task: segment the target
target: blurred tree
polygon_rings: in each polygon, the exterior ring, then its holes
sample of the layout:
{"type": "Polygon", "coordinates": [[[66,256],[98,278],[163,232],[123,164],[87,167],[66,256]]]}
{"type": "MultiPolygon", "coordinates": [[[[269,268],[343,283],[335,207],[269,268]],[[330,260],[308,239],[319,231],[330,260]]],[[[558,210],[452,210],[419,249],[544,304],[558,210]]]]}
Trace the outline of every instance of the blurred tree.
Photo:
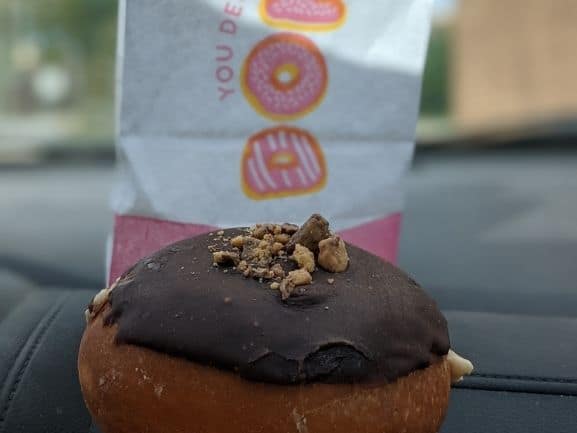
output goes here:
{"type": "Polygon", "coordinates": [[[87,54],[92,54],[103,48],[98,42],[103,28],[109,28],[110,21],[115,21],[117,6],[117,1],[113,0],[33,0],[36,7],[37,25],[40,31],[45,30],[49,31],[55,28],[73,36],[87,54]]]}
{"type": "Polygon", "coordinates": [[[0,64],[5,66],[0,68],[0,115],[24,115],[35,114],[59,116],[66,120],[59,123],[75,133],[85,136],[112,136],[114,75],[116,36],[116,22],[118,2],[114,0],[0,0],[0,64]]]}
{"type": "Polygon", "coordinates": [[[108,98],[112,96],[115,45],[117,1],[113,0],[27,0],[28,5],[34,18],[35,31],[40,35],[44,42],[43,50],[46,58],[57,60],[62,54],[62,46],[68,46],[70,51],[75,51],[74,55],[82,71],[79,75],[78,79],[82,80],[81,85],[84,91],[94,95],[98,95],[108,98]]]}
{"type": "Polygon", "coordinates": [[[423,81],[423,85],[421,103],[421,115],[448,115],[448,90],[449,74],[450,38],[451,34],[449,25],[438,25],[433,28],[430,40],[423,81]]]}

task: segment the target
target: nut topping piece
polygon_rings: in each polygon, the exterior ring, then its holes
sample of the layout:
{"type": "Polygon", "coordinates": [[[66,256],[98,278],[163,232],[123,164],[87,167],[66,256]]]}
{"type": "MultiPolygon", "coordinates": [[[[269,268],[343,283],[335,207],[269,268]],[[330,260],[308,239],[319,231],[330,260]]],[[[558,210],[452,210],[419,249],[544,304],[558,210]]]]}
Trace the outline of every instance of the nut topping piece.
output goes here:
{"type": "Polygon", "coordinates": [[[218,251],[213,253],[213,263],[220,265],[227,266],[235,266],[239,263],[240,259],[239,254],[234,252],[226,251],[218,251]]]}
{"type": "Polygon", "coordinates": [[[295,287],[310,284],[312,281],[312,277],[310,273],[305,269],[300,269],[289,272],[287,278],[284,278],[280,284],[279,290],[281,291],[281,296],[283,300],[288,299],[294,291],[295,287]]]}
{"type": "MultiPolygon", "coordinates": [[[[347,269],[349,261],[345,243],[340,237],[331,235],[328,221],[319,214],[313,214],[301,227],[291,224],[257,224],[234,237],[224,236],[225,231],[219,231],[214,244],[208,247],[213,256],[213,267],[232,267],[231,271],[243,275],[244,277],[257,279],[261,283],[268,281],[269,286],[280,291],[282,299],[286,301],[295,291],[296,287],[312,284],[312,274],[318,266],[330,272],[342,272],[347,269]],[[298,269],[288,272],[291,266],[289,259],[296,263],[298,269]],[[219,241],[224,244],[218,246],[219,241]]],[[[305,294],[306,288],[300,287],[297,292],[305,294]]],[[[330,278],[326,282],[334,284],[334,279],[330,278]]],[[[223,272],[228,273],[230,269],[223,269],[223,272]]]]}
{"type": "Polygon", "coordinates": [[[334,236],[327,239],[322,240],[319,244],[318,264],[324,269],[330,272],[343,272],[348,268],[349,258],[344,241],[339,236],[334,236]]]}
{"type": "Polygon", "coordinates": [[[313,253],[306,247],[300,244],[296,244],[293,254],[291,258],[297,263],[300,268],[306,269],[311,274],[315,269],[315,262],[313,253]]]}
{"type": "Polygon", "coordinates": [[[320,241],[329,237],[330,236],[329,225],[328,221],[319,214],[313,214],[292,236],[286,246],[289,253],[292,253],[297,243],[302,245],[307,248],[315,254],[320,250],[318,245],[320,241]]]}

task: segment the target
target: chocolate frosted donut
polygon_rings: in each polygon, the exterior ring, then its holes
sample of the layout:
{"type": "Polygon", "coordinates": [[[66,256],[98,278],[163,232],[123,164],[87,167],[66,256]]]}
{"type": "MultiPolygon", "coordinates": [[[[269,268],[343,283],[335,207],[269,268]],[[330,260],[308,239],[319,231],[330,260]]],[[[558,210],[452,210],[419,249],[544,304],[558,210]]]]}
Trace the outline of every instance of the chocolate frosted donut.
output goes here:
{"type": "MultiPolygon", "coordinates": [[[[134,357],[132,369],[156,369],[163,359],[179,373],[158,371],[153,390],[158,399],[168,399],[168,383],[185,383],[183,377],[207,378],[208,382],[230,381],[230,386],[246,390],[248,400],[253,398],[250,394],[265,387],[288,405],[286,409],[275,409],[283,420],[278,431],[313,432],[299,428],[289,407],[297,407],[308,392],[311,398],[330,390],[328,400],[355,395],[356,406],[376,395],[389,409],[376,405],[380,420],[374,427],[359,428],[363,421],[354,420],[357,431],[403,431],[383,429],[381,423],[399,426],[397,421],[385,419],[392,404],[397,412],[406,406],[427,408],[437,414],[418,431],[414,424],[412,431],[435,432],[441,422],[448,399],[450,379],[462,359],[455,355],[452,364],[447,356],[450,348],[446,321],[433,300],[403,271],[360,249],[347,244],[348,264],[344,272],[333,273],[320,268],[319,262],[305,265],[314,272],[304,270],[302,260],[296,260],[297,252],[305,251],[312,260],[318,260],[324,251],[311,251],[298,243],[300,233],[291,228],[289,237],[269,225],[269,237],[240,227],[177,242],[140,261],[89,307],[89,325],[82,342],[79,360],[80,379],[88,406],[107,433],[147,428],[151,431],[174,432],[151,417],[148,424],[135,424],[112,417],[107,404],[122,387],[134,388],[109,372],[115,369],[120,373],[134,357]],[[409,398],[401,392],[411,382],[436,385],[426,393],[437,397],[430,402],[423,396],[409,398]],[[298,245],[292,258],[277,247],[273,255],[275,239],[298,245]],[[296,278],[309,273],[313,282],[301,285],[296,278]],[[231,247],[235,240],[244,242],[244,247],[231,247]],[[291,290],[280,293],[283,285],[291,290]],[[120,362],[114,367],[106,364],[120,362]]],[[[198,431],[227,431],[197,414],[195,419],[182,420],[198,425],[198,431]]],[[[153,411],[154,399],[134,402],[125,410],[153,411]]],[[[261,431],[253,426],[242,429],[243,422],[238,422],[232,432],[261,431]]],[[[215,401],[214,410],[228,401],[225,392],[215,401]]],[[[179,393],[173,393],[174,405],[186,404],[179,393]]]]}
{"type": "MultiPolygon", "coordinates": [[[[431,298],[410,278],[397,268],[358,248],[348,246],[351,265],[345,272],[332,274],[320,269],[315,272],[314,281],[304,292],[283,302],[277,292],[254,279],[242,278],[232,270],[226,273],[212,265],[212,255],[208,254],[208,246],[216,242],[207,234],[174,244],[141,261],[121,278],[111,295],[111,310],[105,318],[105,324],[118,323],[117,342],[135,344],[204,364],[234,371],[251,380],[284,384],[319,381],[340,382],[388,382],[434,363],[450,349],[446,321],[431,298]]],[[[225,238],[244,234],[243,228],[224,231],[225,238]]]]}

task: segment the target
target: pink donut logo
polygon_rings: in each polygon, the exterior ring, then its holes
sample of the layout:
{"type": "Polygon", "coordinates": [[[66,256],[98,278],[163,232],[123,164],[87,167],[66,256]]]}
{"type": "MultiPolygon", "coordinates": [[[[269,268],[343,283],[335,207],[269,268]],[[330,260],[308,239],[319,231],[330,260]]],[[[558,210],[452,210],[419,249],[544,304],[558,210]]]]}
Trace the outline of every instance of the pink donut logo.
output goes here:
{"type": "Polygon", "coordinates": [[[290,33],[279,33],[270,36],[259,42],[251,51],[245,60],[241,72],[241,86],[246,98],[255,110],[263,116],[275,121],[290,121],[301,117],[313,111],[321,102],[326,92],[328,83],[328,74],[325,59],[314,43],[304,36],[290,33]]]}
{"type": "Polygon", "coordinates": [[[325,160],[321,147],[317,141],[308,131],[288,126],[281,126],[273,128],[266,129],[250,137],[247,142],[244,151],[241,164],[241,180],[244,193],[251,199],[260,200],[292,196],[316,192],[322,189],[326,185],[327,172],[325,160]]]}
{"type": "Polygon", "coordinates": [[[272,27],[294,30],[309,31],[331,31],[336,29],[342,25],[346,19],[346,6],[342,0],[261,0],[259,11],[262,19],[266,24],[272,27]]]}

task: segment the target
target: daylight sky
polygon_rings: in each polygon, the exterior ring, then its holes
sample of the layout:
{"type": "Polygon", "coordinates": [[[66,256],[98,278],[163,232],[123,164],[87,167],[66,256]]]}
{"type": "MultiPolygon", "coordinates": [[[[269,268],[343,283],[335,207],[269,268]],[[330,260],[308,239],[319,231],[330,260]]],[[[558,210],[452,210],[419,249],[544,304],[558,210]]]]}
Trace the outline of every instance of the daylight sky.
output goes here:
{"type": "Polygon", "coordinates": [[[434,0],[435,2],[435,13],[438,15],[444,15],[451,12],[454,7],[457,0],[434,0]]]}

